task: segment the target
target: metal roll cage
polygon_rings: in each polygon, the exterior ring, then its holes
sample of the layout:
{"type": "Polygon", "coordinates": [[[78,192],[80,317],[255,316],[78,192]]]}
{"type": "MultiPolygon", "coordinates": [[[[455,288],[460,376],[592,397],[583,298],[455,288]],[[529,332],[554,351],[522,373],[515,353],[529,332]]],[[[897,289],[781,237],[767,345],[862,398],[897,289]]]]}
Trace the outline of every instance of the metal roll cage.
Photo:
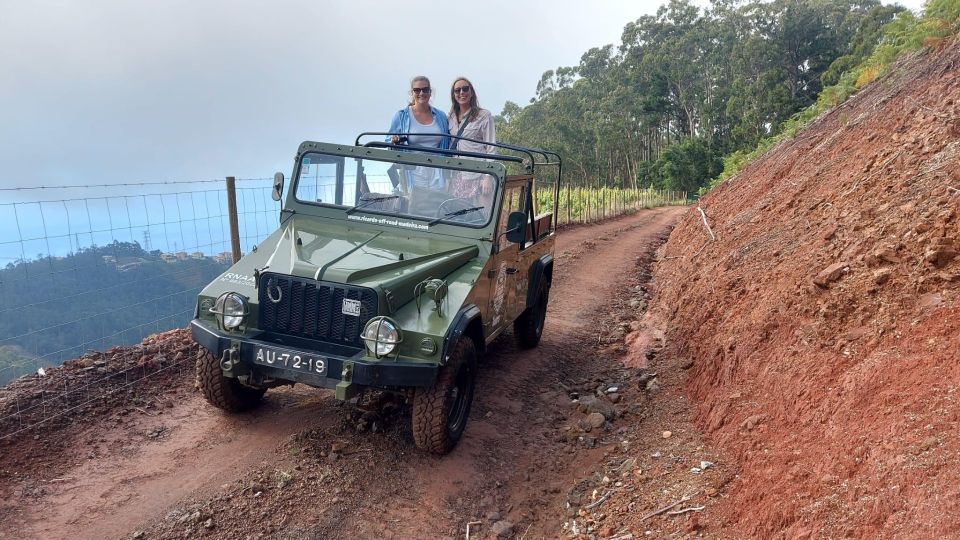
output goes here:
{"type": "Polygon", "coordinates": [[[466,157],[506,162],[521,163],[528,172],[533,172],[536,167],[557,166],[557,181],[555,186],[553,214],[557,220],[558,212],[560,183],[562,176],[562,159],[558,153],[536,148],[531,148],[505,143],[493,143],[450,134],[445,134],[440,136],[459,141],[466,141],[500,148],[526,155],[528,159],[521,158],[516,156],[510,156],[434,148],[395,144],[383,141],[371,141],[361,145],[361,139],[365,137],[386,137],[391,136],[408,137],[410,133],[386,132],[362,132],[355,138],[355,146],[405,151],[415,150],[417,152],[441,155],[452,157],[466,157]],[[543,157],[543,161],[536,161],[535,154],[543,157]]]}
{"type": "Polygon", "coordinates": [[[471,142],[505,149],[524,154],[530,159],[525,163],[523,159],[512,156],[504,156],[496,154],[491,154],[450,150],[428,147],[423,147],[389,143],[384,141],[371,141],[361,145],[361,139],[370,136],[394,136],[407,137],[410,133],[384,132],[363,132],[356,137],[355,146],[373,147],[408,151],[413,150],[419,152],[453,156],[471,157],[521,163],[525,164],[527,168],[539,166],[561,166],[560,154],[536,148],[531,148],[504,143],[493,143],[450,134],[439,136],[462,141],[471,142]],[[537,161],[533,154],[538,154],[543,157],[544,161],[537,161]]]}

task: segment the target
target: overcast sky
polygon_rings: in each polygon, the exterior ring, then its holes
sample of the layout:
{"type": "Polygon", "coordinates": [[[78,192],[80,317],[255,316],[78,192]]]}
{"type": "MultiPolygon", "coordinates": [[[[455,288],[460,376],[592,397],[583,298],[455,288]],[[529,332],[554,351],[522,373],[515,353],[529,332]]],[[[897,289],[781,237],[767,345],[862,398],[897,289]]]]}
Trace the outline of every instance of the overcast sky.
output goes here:
{"type": "MultiPolygon", "coordinates": [[[[498,114],[507,100],[527,104],[543,71],[578,64],[581,55],[591,47],[619,43],[623,25],[655,10],[661,2],[654,0],[500,0],[475,2],[332,0],[284,0],[257,2],[241,0],[0,0],[0,187],[212,179],[232,175],[245,178],[271,175],[277,169],[289,174],[295,149],[302,140],[351,143],[360,131],[385,131],[393,113],[405,104],[410,77],[419,73],[429,76],[438,91],[433,103],[444,111],[449,107],[449,86],[457,74],[472,78],[483,106],[498,114]]],[[[918,10],[921,0],[900,3],[918,10]]],[[[0,202],[11,194],[0,190],[0,202]]]]}

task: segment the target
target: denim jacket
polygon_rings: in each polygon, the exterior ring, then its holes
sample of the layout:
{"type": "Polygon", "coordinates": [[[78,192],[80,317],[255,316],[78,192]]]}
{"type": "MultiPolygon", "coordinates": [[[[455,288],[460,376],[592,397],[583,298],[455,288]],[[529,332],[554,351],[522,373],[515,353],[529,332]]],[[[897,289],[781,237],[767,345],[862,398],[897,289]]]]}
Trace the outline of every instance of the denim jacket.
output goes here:
{"type": "MultiPolygon", "coordinates": [[[[391,133],[409,133],[411,120],[410,108],[407,106],[398,111],[393,117],[388,131],[391,133]]],[[[431,106],[431,110],[435,121],[440,130],[441,134],[445,135],[449,133],[449,126],[446,114],[436,108],[431,106]]],[[[439,149],[449,149],[450,145],[450,141],[449,137],[442,137],[439,149]]],[[[384,139],[389,142],[391,137],[388,136],[384,139]]]]}

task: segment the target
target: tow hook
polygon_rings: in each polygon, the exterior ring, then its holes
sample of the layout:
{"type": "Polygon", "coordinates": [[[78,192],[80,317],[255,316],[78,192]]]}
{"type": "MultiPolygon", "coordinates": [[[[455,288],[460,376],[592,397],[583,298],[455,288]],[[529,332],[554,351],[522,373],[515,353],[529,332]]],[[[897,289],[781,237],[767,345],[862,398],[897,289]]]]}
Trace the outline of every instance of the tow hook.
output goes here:
{"type": "Polygon", "coordinates": [[[229,349],[225,349],[220,360],[220,367],[222,371],[228,372],[232,370],[237,361],[239,354],[239,347],[236,345],[232,345],[229,349]]]}
{"type": "Polygon", "coordinates": [[[346,401],[357,395],[360,392],[358,386],[352,383],[353,364],[350,362],[344,362],[341,372],[341,381],[335,386],[335,399],[342,401],[346,401]]]}

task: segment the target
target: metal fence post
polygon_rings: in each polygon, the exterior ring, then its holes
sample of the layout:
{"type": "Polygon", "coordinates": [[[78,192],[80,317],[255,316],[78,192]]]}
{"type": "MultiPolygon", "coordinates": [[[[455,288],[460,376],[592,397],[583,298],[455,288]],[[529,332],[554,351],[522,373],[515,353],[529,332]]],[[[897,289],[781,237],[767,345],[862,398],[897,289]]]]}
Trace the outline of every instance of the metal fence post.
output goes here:
{"type": "Polygon", "coordinates": [[[235,177],[229,176],[226,180],[229,222],[231,239],[232,256],[232,260],[234,264],[239,261],[241,257],[237,208],[236,201],[235,177]]]}

